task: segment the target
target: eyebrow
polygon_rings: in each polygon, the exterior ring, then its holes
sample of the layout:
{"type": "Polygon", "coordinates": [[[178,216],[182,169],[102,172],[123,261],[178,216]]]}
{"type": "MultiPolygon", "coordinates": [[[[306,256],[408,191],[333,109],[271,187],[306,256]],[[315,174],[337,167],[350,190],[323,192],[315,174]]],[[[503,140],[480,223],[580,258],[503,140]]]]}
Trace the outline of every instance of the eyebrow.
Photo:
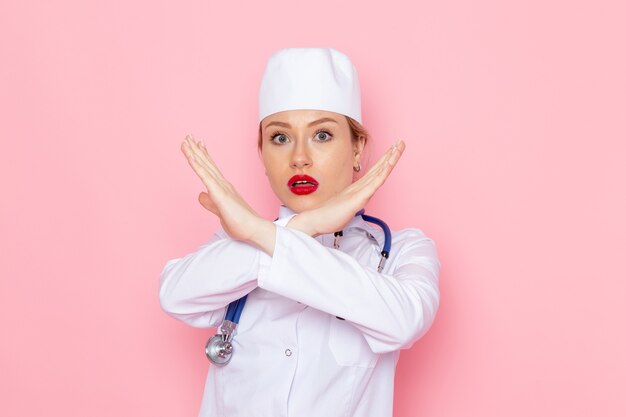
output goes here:
{"type": "MultiPolygon", "coordinates": [[[[337,121],[331,118],[326,117],[314,121],[310,123],[309,123],[307,127],[309,127],[326,122],[331,122],[338,123],[337,121]]],[[[287,128],[292,128],[290,127],[292,126],[287,123],[275,121],[269,123],[266,127],[266,129],[273,125],[275,125],[287,128]]]]}

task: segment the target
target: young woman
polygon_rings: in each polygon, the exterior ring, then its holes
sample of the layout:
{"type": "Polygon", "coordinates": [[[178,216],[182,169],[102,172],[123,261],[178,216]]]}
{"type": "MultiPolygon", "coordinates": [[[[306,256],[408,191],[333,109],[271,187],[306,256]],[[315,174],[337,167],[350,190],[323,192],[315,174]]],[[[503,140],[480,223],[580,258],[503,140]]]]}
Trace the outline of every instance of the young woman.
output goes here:
{"type": "Polygon", "coordinates": [[[259,147],[270,185],[282,204],[274,222],[261,218],[243,199],[221,173],[203,144],[188,136],[181,147],[188,162],[208,190],[200,194],[200,203],[219,218],[222,226],[212,239],[193,253],[167,262],[161,274],[160,301],[166,313],[195,327],[217,327],[225,320],[228,304],[247,296],[232,341],[232,353],[228,362],[210,366],[199,416],[379,416],[392,416],[394,373],[400,350],[411,347],[432,325],[439,303],[438,277],[440,266],[434,242],[420,230],[412,228],[392,232],[389,236],[360,211],[390,174],[406,147],[403,141],[396,142],[365,174],[357,178],[368,136],[361,124],[360,93],[357,74],[348,57],[333,48],[289,48],[274,53],[268,61],[259,95],[259,147]],[[392,242],[386,262],[381,262],[381,251],[390,237],[392,242]]]}

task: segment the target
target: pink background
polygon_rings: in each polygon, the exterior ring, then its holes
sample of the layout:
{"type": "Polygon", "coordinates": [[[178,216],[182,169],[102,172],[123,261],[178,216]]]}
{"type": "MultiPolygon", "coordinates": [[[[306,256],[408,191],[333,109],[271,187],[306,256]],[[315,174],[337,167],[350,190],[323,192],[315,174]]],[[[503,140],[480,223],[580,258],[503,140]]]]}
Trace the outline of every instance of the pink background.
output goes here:
{"type": "Polygon", "coordinates": [[[395,172],[367,207],[369,213],[386,219],[392,228],[417,226],[436,241],[442,262],[440,311],[429,333],[401,356],[396,379],[395,415],[441,417],[478,416],[626,416],[625,248],[626,221],[626,81],[624,8],[619,1],[387,1],[366,6],[362,1],[318,1],[212,2],[106,1],[16,1],[0,5],[1,204],[0,209],[0,416],[196,416],[208,366],[202,347],[213,330],[192,329],[166,316],[158,307],[158,275],[167,260],[193,251],[210,237],[218,222],[196,202],[202,186],[178,148],[187,132],[204,139],[219,165],[252,206],[271,219],[278,210],[256,152],[257,91],[266,60],[272,51],[288,46],[331,46],[349,55],[358,69],[362,85],[364,123],[373,134],[371,161],[401,136],[408,147],[395,172]]]}

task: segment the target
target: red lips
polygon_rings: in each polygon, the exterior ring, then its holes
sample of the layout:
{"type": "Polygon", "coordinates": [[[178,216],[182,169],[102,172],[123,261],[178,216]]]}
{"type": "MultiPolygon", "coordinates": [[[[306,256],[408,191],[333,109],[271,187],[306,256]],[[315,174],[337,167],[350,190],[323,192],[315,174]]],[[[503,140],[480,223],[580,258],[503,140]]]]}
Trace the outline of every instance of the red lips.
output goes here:
{"type": "Polygon", "coordinates": [[[304,195],[309,194],[313,192],[318,188],[319,184],[315,179],[307,175],[295,175],[290,178],[287,185],[294,194],[300,195],[304,195]]]}

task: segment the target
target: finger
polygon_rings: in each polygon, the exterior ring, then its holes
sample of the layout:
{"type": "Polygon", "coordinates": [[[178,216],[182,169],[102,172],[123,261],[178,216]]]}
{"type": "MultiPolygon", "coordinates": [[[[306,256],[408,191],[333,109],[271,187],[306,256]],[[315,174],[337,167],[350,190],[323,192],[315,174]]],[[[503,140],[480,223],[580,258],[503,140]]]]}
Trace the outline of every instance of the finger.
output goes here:
{"type": "Polygon", "coordinates": [[[405,144],[402,140],[398,140],[377,162],[367,173],[364,177],[354,183],[354,189],[351,191],[361,194],[370,198],[380,186],[382,186],[397,163],[405,148],[405,144]]]}
{"type": "Polygon", "coordinates": [[[387,162],[394,151],[395,145],[391,147],[384,153],[381,156],[372,166],[361,179],[364,179],[364,182],[366,182],[374,176],[378,175],[387,162]]]}
{"type": "Polygon", "coordinates": [[[208,152],[208,151],[204,142],[204,140],[202,140],[197,143],[199,149],[203,156],[208,162],[208,164],[210,167],[216,174],[218,176],[225,181],[226,181],[221,171],[208,152]]]}
{"type": "Polygon", "coordinates": [[[215,203],[215,202],[219,202],[227,195],[233,195],[233,188],[231,184],[222,177],[217,177],[214,172],[213,172],[206,167],[203,162],[198,160],[196,156],[192,154],[189,158],[189,162],[192,167],[207,189],[208,195],[213,203],[206,208],[211,211],[215,210],[215,214],[219,216],[219,212],[215,203]]]}
{"type": "Polygon", "coordinates": [[[405,148],[405,145],[403,141],[399,140],[393,147],[389,156],[386,160],[386,164],[382,166],[380,171],[376,177],[379,181],[378,187],[380,187],[392,172],[400,158],[405,148]]]}
{"type": "Polygon", "coordinates": [[[203,140],[202,139],[198,140],[196,140],[190,133],[189,138],[190,142],[193,146],[194,151],[196,151],[201,157],[204,160],[208,163],[214,163],[207,150],[203,140]]]}
{"type": "Polygon", "coordinates": [[[215,164],[208,151],[206,147],[206,145],[203,139],[201,139],[198,143],[200,149],[209,161],[211,161],[215,166],[215,164]]]}
{"type": "Polygon", "coordinates": [[[223,179],[223,176],[219,170],[212,161],[208,161],[206,157],[203,157],[202,152],[199,148],[197,144],[195,144],[192,138],[188,135],[183,142],[182,147],[183,151],[188,158],[192,155],[194,156],[199,165],[204,167],[207,171],[211,173],[217,178],[223,179]]]}
{"type": "Polygon", "coordinates": [[[188,141],[194,152],[207,166],[211,171],[215,173],[216,177],[220,178],[225,181],[225,178],[214,161],[209,154],[205,144],[203,140],[197,141],[194,139],[192,135],[188,135],[189,137],[188,141]]]}
{"type": "Polygon", "coordinates": [[[197,153],[191,151],[191,147],[195,144],[199,151],[199,144],[195,143],[192,136],[188,135],[183,143],[182,147],[185,154],[188,158],[188,161],[196,173],[205,185],[213,200],[218,201],[226,194],[233,194],[233,187],[224,177],[214,164],[210,163],[207,164],[206,160],[201,158],[197,153]]]}
{"type": "Polygon", "coordinates": [[[200,169],[210,172],[205,162],[201,160],[199,156],[193,151],[189,142],[185,140],[182,144],[181,148],[183,152],[186,157],[188,162],[196,172],[198,175],[200,169]]]}
{"type": "Polygon", "coordinates": [[[366,186],[377,179],[387,168],[389,157],[390,159],[391,150],[388,150],[367,172],[364,176],[354,183],[353,184],[357,189],[366,186]]]}
{"type": "Polygon", "coordinates": [[[405,148],[405,143],[400,138],[392,147],[388,149],[367,174],[366,174],[368,178],[363,182],[368,182],[377,177],[384,175],[388,175],[390,171],[388,169],[389,166],[394,167],[402,154],[405,148]]]}
{"type": "Polygon", "coordinates": [[[208,169],[204,163],[197,158],[194,154],[190,153],[187,158],[189,164],[207,188],[208,192],[215,192],[219,188],[220,180],[216,178],[215,174],[208,169]]]}
{"type": "Polygon", "coordinates": [[[390,156],[387,162],[388,164],[392,165],[392,167],[396,165],[401,156],[404,151],[406,146],[403,140],[398,140],[392,149],[393,149],[393,151],[390,156]]]}
{"type": "Polygon", "coordinates": [[[393,170],[397,164],[404,151],[405,147],[404,142],[400,140],[394,146],[389,156],[386,160],[386,164],[383,165],[377,174],[373,178],[370,186],[374,186],[375,188],[372,193],[377,189],[382,186],[393,170]]]}
{"type": "Polygon", "coordinates": [[[199,144],[191,134],[189,134],[185,137],[185,141],[189,144],[190,149],[197,157],[199,159],[208,165],[210,165],[214,162],[208,156],[208,151],[207,153],[201,148],[199,144]]]}
{"type": "Polygon", "coordinates": [[[384,158],[384,163],[380,165],[376,171],[374,171],[370,180],[371,182],[375,183],[377,188],[381,186],[394,168],[399,160],[405,148],[405,144],[402,140],[398,140],[394,146],[389,150],[389,154],[384,158]]]}

